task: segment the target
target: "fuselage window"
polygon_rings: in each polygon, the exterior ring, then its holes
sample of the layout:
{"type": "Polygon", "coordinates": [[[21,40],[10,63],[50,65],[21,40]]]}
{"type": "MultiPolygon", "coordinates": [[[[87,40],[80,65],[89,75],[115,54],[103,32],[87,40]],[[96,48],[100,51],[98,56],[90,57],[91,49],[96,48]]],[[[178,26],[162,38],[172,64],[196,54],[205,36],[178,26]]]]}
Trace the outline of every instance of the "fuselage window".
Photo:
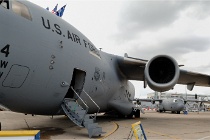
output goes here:
{"type": "Polygon", "coordinates": [[[0,0],[0,5],[5,8],[8,9],[9,9],[9,1],[7,0],[0,0]]]}
{"type": "Polygon", "coordinates": [[[29,20],[32,20],[32,18],[30,13],[27,7],[23,4],[17,1],[13,0],[12,3],[12,10],[17,14],[29,20]]]}

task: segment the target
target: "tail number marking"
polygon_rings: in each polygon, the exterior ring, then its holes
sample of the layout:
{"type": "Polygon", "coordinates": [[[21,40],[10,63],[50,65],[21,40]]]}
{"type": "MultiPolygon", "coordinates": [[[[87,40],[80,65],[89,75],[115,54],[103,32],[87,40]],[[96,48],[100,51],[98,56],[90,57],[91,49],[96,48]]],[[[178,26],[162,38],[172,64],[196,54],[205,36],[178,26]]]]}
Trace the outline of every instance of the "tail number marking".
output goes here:
{"type": "Polygon", "coordinates": [[[9,53],[9,51],[10,45],[8,44],[3,48],[1,49],[1,53],[5,54],[5,57],[8,57],[9,53]]]}
{"type": "MultiPolygon", "coordinates": [[[[9,61],[0,60],[0,80],[4,74],[5,73],[1,70],[7,68],[8,62],[9,61]]],[[[9,50],[10,52],[9,48],[10,50],[10,46],[8,43],[6,46],[1,49],[0,47],[0,55],[1,53],[5,55],[5,57],[8,57],[10,53],[9,50]]]]}
{"type": "Polygon", "coordinates": [[[1,59],[0,68],[6,68],[8,63],[7,61],[2,61],[1,59]]]}

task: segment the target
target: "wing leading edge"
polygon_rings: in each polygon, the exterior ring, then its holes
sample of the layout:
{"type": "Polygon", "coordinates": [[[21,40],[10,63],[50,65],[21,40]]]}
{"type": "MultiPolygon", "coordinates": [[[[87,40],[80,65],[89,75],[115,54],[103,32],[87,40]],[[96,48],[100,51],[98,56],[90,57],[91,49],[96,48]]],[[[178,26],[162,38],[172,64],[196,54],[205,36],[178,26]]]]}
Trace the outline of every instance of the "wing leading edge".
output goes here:
{"type": "Polygon", "coordinates": [[[124,57],[119,57],[118,60],[118,65],[120,70],[123,74],[128,80],[135,80],[144,81],[144,72],[145,66],[147,62],[147,60],[137,59],[138,58],[124,57]]]}

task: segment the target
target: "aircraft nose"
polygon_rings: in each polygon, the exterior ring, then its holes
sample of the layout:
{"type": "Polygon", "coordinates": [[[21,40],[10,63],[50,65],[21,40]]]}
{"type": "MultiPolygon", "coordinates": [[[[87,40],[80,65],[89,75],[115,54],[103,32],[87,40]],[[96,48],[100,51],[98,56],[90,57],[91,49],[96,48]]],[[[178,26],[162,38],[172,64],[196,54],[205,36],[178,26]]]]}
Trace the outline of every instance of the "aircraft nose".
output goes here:
{"type": "Polygon", "coordinates": [[[184,104],[178,104],[177,107],[177,109],[181,111],[184,110],[184,106],[185,108],[184,104]]]}

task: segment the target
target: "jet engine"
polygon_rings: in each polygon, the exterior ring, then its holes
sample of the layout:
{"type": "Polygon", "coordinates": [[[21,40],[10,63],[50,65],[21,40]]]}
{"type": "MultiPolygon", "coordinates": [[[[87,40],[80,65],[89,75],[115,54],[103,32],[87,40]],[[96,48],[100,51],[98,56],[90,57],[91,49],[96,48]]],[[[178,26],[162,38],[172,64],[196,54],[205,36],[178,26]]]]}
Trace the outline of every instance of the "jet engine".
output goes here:
{"type": "Polygon", "coordinates": [[[173,88],[177,82],[178,81],[180,72],[179,67],[176,61],[176,60],[169,56],[165,55],[160,55],[153,57],[146,65],[144,73],[145,75],[145,79],[149,87],[155,91],[157,91],[161,92],[169,90],[173,88]]]}

